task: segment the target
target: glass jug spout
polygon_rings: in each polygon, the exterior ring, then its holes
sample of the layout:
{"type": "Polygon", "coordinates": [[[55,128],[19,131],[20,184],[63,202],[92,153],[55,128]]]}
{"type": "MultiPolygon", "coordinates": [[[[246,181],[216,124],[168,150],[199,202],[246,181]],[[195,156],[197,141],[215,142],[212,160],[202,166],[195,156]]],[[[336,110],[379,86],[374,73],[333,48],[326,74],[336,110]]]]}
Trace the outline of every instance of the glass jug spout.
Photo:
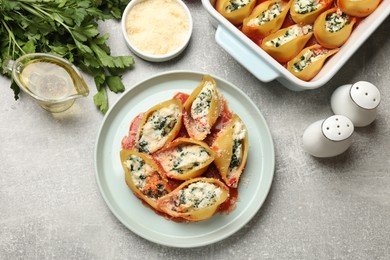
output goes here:
{"type": "Polygon", "coordinates": [[[12,72],[14,63],[16,61],[12,60],[8,59],[9,60],[4,60],[3,64],[2,65],[3,70],[8,72],[12,72]]]}

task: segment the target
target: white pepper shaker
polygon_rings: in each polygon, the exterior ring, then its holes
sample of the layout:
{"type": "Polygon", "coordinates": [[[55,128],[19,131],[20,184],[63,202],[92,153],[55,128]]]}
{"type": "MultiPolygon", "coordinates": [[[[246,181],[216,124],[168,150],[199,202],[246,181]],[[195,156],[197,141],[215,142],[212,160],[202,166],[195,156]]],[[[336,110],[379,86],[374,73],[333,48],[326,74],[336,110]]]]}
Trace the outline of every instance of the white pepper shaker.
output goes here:
{"type": "Polygon", "coordinates": [[[303,135],[303,147],[305,151],[312,155],[316,157],[330,157],[338,155],[346,151],[350,146],[352,142],[352,136],[354,129],[354,125],[350,119],[342,115],[335,115],[326,119],[317,121],[312,124],[308,126],[303,135]]]}
{"type": "Polygon", "coordinates": [[[364,81],[360,81],[353,84],[343,85],[336,89],[332,95],[331,100],[331,107],[334,113],[334,114],[343,115],[349,118],[353,123],[355,127],[361,127],[366,126],[370,124],[376,119],[377,113],[377,108],[381,100],[381,96],[379,91],[376,86],[369,82],[364,81]]]}

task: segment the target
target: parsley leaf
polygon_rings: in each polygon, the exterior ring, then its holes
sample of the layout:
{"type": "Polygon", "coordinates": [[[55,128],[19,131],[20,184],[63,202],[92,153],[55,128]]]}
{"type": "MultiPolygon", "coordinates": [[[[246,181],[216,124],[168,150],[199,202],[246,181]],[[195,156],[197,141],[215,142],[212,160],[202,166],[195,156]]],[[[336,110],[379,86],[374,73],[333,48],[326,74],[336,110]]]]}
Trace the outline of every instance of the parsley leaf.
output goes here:
{"type": "Polygon", "coordinates": [[[109,76],[106,78],[106,82],[110,90],[115,93],[122,92],[126,89],[125,88],[121,80],[121,77],[119,76],[109,76]]]}
{"type": "Polygon", "coordinates": [[[99,108],[101,112],[106,113],[108,110],[108,100],[107,95],[106,88],[101,88],[93,97],[95,105],[99,108]]]}

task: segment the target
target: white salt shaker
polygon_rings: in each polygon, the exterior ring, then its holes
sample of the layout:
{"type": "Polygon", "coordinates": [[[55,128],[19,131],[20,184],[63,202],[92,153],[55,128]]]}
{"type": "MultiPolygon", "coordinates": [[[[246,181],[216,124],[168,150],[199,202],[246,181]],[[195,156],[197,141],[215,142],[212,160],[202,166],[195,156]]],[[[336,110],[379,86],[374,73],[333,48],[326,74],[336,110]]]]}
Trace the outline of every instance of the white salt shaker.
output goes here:
{"type": "Polygon", "coordinates": [[[346,151],[350,146],[352,142],[352,136],[354,129],[354,125],[350,119],[342,115],[335,115],[326,119],[317,121],[310,125],[308,127],[304,132],[303,137],[303,147],[305,151],[312,155],[316,157],[330,157],[338,155],[346,151]]]}
{"type": "Polygon", "coordinates": [[[361,127],[366,126],[370,124],[376,119],[377,113],[377,108],[380,102],[381,98],[380,93],[376,86],[369,82],[364,81],[360,81],[353,84],[343,85],[336,89],[332,95],[331,100],[331,107],[334,113],[334,114],[343,115],[349,118],[353,123],[355,127],[361,127]]]}

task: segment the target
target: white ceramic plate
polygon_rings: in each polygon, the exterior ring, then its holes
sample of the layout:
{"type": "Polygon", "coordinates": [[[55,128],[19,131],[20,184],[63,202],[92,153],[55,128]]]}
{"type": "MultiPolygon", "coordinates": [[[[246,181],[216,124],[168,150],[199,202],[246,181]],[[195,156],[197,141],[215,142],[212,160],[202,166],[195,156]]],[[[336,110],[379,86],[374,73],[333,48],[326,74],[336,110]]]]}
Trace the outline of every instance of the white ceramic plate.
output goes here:
{"type": "Polygon", "coordinates": [[[270,188],[273,177],[275,159],[272,138],[265,120],[256,106],[243,92],[233,85],[217,77],[213,76],[217,83],[217,87],[223,94],[230,108],[242,118],[249,131],[249,152],[247,165],[239,186],[239,201],[235,210],[229,214],[217,214],[208,220],[196,223],[178,223],[167,220],[142,204],[140,200],[135,197],[126,184],[119,156],[123,136],[127,135],[130,122],[138,114],[161,102],[171,98],[179,91],[189,93],[201,82],[203,74],[189,71],[177,71],[161,74],[146,80],[134,86],[126,92],[122,96],[106,115],[98,135],[95,150],[95,166],[97,183],[104,199],[115,216],[127,227],[132,231],[145,239],[164,245],[175,247],[196,247],[210,244],[222,240],[242,228],[256,213],[263,203],[270,188]]]}

